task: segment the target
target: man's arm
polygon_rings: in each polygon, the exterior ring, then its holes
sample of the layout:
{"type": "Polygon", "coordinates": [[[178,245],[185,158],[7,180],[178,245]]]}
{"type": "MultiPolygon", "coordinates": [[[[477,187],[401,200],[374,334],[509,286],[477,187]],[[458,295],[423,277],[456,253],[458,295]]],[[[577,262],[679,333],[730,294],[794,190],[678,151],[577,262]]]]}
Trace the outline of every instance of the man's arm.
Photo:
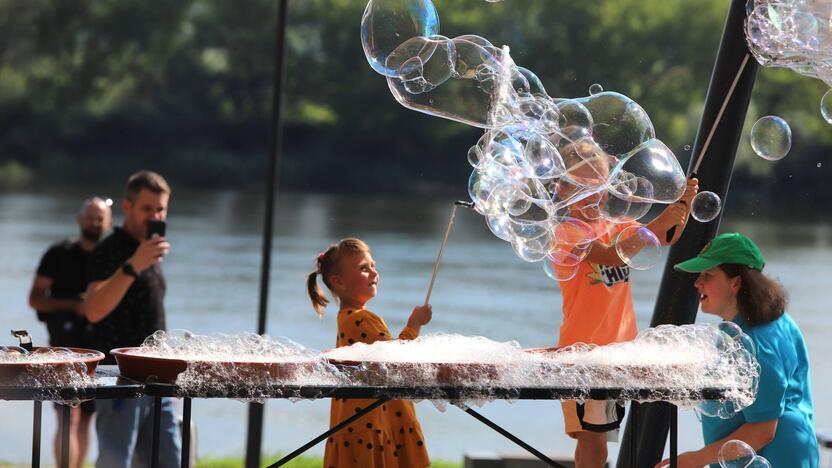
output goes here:
{"type": "Polygon", "coordinates": [[[132,277],[122,272],[120,268],[109,278],[102,281],[96,281],[89,284],[86,291],[85,308],[86,319],[95,324],[108,316],[116,307],[121,301],[134,280],[132,277]]]}
{"type": "Polygon", "coordinates": [[[78,316],[83,316],[83,302],[80,298],[53,298],[49,293],[53,283],[53,279],[49,277],[41,275],[36,275],[31,288],[29,296],[29,305],[37,311],[46,313],[53,312],[74,311],[78,316]]]}
{"type": "MultiPolygon", "coordinates": [[[[122,300],[135,279],[121,270],[120,266],[109,278],[92,282],[88,285],[85,300],[85,311],[87,319],[93,323],[99,322],[108,316],[122,300]]],[[[168,253],[170,246],[164,237],[156,237],[142,241],[133,255],[127,261],[137,273],[142,272],[168,253]]]]}

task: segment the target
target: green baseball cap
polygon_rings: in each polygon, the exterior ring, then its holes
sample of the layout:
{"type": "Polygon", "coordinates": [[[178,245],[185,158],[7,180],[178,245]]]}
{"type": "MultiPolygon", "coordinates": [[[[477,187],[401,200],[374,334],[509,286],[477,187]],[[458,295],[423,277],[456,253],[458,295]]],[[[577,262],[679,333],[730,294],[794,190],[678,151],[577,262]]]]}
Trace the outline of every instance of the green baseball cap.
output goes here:
{"type": "Polygon", "coordinates": [[[748,237],[739,233],[725,233],[716,237],[704,247],[697,257],[674,265],[674,270],[692,273],[698,273],[723,264],[736,264],[745,265],[755,270],[762,271],[765,265],[765,260],[756,244],[748,237]]]}

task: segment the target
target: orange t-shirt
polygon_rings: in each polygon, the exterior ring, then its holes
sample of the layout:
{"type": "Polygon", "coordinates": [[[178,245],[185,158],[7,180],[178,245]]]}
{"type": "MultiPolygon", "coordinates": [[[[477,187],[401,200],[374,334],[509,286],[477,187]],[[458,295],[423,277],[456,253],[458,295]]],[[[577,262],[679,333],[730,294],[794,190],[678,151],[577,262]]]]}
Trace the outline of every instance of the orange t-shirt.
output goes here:
{"type": "MultiPolygon", "coordinates": [[[[579,263],[577,272],[572,279],[560,282],[563,299],[563,322],[560,328],[558,347],[566,346],[580,342],[590,344],[605,345],[613,342],[628,341],[634,339],[637,333],[630,283],[630,269],[626,266],[609,266],[592,263],[586,259],[579,263]]],[[[633,224],[628,223],[615,225],[610,229],[608,225],[601,223],[593,227],[607,231],[597,239],[609,244],[620,231],[633,224]]]]}

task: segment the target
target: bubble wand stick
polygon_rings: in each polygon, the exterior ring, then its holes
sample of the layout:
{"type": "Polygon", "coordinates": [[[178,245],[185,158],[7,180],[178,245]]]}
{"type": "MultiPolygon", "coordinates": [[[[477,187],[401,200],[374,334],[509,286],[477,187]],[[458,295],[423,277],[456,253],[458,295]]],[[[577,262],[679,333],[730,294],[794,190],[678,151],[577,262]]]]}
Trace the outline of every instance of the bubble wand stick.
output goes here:
{"type": "MultiPolygon", "coordinates": [[[[716,129],[721,120],[723,114],[741,76],[750,58],[750,54],[746,54],[741,63],[731,85],[728,90],[719,110],[711,127],[703,145],[698,155],[692,170],[688,178],[697,177],[699,167],[709,146],[716,129]]],[[[677,226],[673,226],[666,232],[666,242],[672,241],[676,234],[677,226]]]]}
{"type": "Polygon", "coordinates": [[[428,305],[429,301],[441,261],[447,241],[455,219],[455,215],[457,207],[462,206],[468,208],[473,208],[473,202],[461,201],[456,201],[453,206],[447,227],[444,235],[434,267],[424,304],[426,306],[428,305]]]}
{"type": "Polygon", "coordinates": [[[732,96],[736,86],[750,58],[750,54],[746,54],[740,66],[716,116],[715,120],[701,149],[690,176],[695,177],[704,156],[708,148],[712,138],[726,108],[727,104],[732,96]]]}

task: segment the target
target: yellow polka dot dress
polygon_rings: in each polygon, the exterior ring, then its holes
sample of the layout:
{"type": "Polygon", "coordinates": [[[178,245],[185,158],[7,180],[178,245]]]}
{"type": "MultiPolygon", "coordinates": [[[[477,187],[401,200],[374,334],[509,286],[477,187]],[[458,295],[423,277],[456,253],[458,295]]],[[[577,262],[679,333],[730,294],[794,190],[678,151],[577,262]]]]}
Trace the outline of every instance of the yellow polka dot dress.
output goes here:
{"type": "MultiPolygon", "coordinates": [[[[422,432],[411,401],[394,400],[387,402],[327,439],[324,460],[324,468],[376,468],[385,467],[420,468],[429,466],[430,462],[422,432]]],[[[366,309],[343,309],[338,313],[338,333],[336,347],[347,346],[357,342],[370,343],[393,339],[386,324],[382,318],[366,309]]],[[[333,399],[331,405],[330,428],[336,425],[375,401],[371,399],[333,399]]],[[[399,335],[399,339],[407,340],[416,338],[417,332],[407,326],[399,335]]]]}

